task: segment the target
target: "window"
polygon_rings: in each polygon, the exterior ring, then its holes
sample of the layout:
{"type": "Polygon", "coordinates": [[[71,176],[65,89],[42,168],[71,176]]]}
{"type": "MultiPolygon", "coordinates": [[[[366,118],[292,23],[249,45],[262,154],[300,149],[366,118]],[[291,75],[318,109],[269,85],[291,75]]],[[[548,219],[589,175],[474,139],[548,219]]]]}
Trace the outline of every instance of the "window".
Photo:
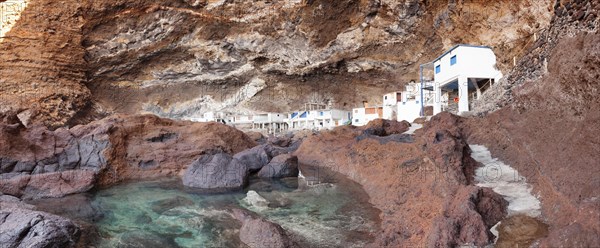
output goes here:
{"type": "Polygon", "coordinates": [[[355,122],[358,123],[359,121],[359,119],[355,119],[355,122]]]}
{"type": "Polygon", "coordinates": [[[387,96],[384,96],[384,99],[387,100],[387,96]]]}
{"type": "Polygon", "coordinates": [[[435,68],[435,73],[437,74],[441,72],[441,65],[437,65],[435,68]]]}
{"type": "Polygon", "coordinates": [[[323,116],[324,114],[325,113],[321,111],[320,114],[320,116],[323,116]]]}
{"type": "Polygon", "coordinates": [[[450,65],[453,65],[457,63],[457,59],[455,54],[454,56],[451,57],[450,61],[450,65]]]}

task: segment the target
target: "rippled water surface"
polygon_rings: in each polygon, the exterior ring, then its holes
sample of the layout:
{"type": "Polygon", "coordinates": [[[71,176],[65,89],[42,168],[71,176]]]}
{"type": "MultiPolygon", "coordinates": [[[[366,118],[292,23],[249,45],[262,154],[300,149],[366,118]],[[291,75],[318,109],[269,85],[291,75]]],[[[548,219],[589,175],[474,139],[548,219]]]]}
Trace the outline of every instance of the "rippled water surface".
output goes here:
{"type": "Polygon", "coordinates": [[[229,215],[229,210],[233,208],[246,208],[280,225],[305,247],[361,247],[371,241],[373,233],[377,231],[378,222],[377,217],[378,212],[368,203],[365,194],[359,186],[344,179],[336,181],[332,184],[322,184],[315,186],[299,186],[298,178],[289,178],[280,180],[266,180],[254,179],[244,192],[225,194],[198,194],[186,191],[178,180],[166,180],[146,182],[127,183],[99,191],[91,198],[91,205],[103,216],[94,220],[100,237],[95,243],[100,247],[244,247],[238,238],[240,223],[229,215]]]}

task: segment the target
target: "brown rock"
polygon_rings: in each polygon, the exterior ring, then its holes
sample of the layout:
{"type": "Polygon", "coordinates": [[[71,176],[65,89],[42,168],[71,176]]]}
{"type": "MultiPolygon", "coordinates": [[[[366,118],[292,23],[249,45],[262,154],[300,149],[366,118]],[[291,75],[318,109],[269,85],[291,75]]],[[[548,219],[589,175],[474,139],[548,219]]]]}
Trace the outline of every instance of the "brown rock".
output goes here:
{"type": "Polygon", "coordinates": [[[262,133],[254,131],[249,131],[245,133],[249,138],[255,142],[260,144],[264,144],[266,141],[266,139],[262,133]]]}
{"type": "Polygon", "coordinates": [[[518,247],[530,247],[533,242],[548,235],[548,226],[542,222],[534,218],[524,215],[515,215],[503,220],[497,229],[500,237],[498,239],[495,247],[501,248],[518,247]]]}
{"type": "Polygon", "coordinates": [[[240,230],[240,240],[251,248],[263,248],[267,247],[272,248],[288,248],[298,247],[298,245],[292,240],[284,229],[279,225],[266,220],[263,218],[249,211],[240,209],[234,209],[233,214],[235,218],[242,222],[242,226],[240,230]]]}
{"type": "Polygon", "coordinates": [[[300,147],[294,154],[298,156],[300,163],[325,167],[341,173],[361,184],[369,196],[374,205],[382,211],[382,231],[377,234],[373,247],[414,247],[439,245],[444,246],[461,243],[486,244],[494,237],[488,232],[489,226],[495,224],[504,214],[506,203],[499,196],[486,189],[470,186],[477,163],[470,157],[470,150],[464,137],[464,130],[459,125],[464,122],[463,118],[448,113],[443,113],[432,118],[422,129],[415,132],[414,140],[391,140],[387,142],[380,142],[382,137],[372,136],[364,137],[362,128],[352,127],[341,127],[306,138],[300,147]]]}
{"type": "Polygon", "coordinates": [[[377,119],[371,121],[364,126],[364,132],[371,135],[382,136],[387,136],[395,134],[400,134],[406,132],[410,128],[410,124],[406,121],[398,122],[398,121],[382,119],[377,119]]]}

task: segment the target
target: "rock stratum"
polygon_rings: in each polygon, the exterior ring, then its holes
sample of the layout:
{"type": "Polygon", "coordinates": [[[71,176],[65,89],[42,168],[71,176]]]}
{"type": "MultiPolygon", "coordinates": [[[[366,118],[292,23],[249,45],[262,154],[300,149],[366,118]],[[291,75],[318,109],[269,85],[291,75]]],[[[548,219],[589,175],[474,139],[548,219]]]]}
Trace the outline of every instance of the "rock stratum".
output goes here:
{"type": "Polygon", "coordinates": [[[482,44],[492,46],[499,57],[499,67],[508,68],[516,57],[523,56],[532,45],[532,36],[549,26],[553,11],[552,0],[528,0],[487,2],[469,1],[454,2],[407,0],[342,0],[236,1],[160,1],[136,0],[74,1],[27,0],[27,5],[19,19],[0,44],[0,116],[12,122],[41,123],[52,128],[86,122],[109,114],[151,112],[161,116],[176,118],[197,117],[208,111],[225,111],[235,113],[251,113],[259,111],[289,111],[302,107],[305,102],[328,103],[347,110],[364,102],[379,103],[383,92],[402,90],[403,84],[418,79],[419,65],[430,61],[456,43],[482,44]]]}

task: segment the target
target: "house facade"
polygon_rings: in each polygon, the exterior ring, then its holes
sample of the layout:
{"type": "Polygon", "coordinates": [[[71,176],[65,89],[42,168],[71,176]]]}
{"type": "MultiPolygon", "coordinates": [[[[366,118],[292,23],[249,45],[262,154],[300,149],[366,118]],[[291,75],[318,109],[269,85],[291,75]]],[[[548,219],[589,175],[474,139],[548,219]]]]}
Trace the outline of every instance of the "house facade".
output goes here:
{"type": "Polygon", "coordinates": [[[291,129],[295,130],[306,129],[314,129],[318,130],[325,129],[329,129],[349,123],[352,117],[351,113],[352,112],[338,109],[321,109],[317,110],[298,111],[290,113],[286,121],[291,129]]]}
{"type": "Polygon", "coordinates": [[[502,74],[496,67],[496,56],[490,47],[484,46],[462,45],[457,45],[450,49],[433,61],[434,71],[434,81],[433,90],[435,95],[434,108],[434,114],[444,111],[454,112],[455,113],[466,112],[470,110],[469,101],[479,97],[483,91],[502,78],[502,74]]]}
{"type": "Polygon", "coordinates": [[[352,112],[352,125],[357,126],[361,126],[366,125],[369,121],[381,118],[385,117],[384,116],[384,107],[380,106],[368,107],[370,106],[366,106],[362,108],[354,108],[352,112]]]}

